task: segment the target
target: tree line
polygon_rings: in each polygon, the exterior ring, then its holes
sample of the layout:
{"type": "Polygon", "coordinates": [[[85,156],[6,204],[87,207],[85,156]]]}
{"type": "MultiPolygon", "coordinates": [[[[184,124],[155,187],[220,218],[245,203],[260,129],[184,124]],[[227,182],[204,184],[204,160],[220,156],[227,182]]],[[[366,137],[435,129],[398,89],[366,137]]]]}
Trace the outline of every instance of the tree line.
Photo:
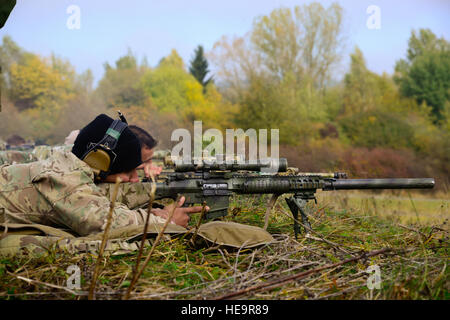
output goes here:
{"type": "Polygon", "coordinates": [[[50,144],[61,143],[70,130],[78,129],[100,112],[112,114],[119,108],[132,123],[142,126],[157,137],[162,147],[169,147],[171,130],[181,127],[191,129],[194,120],[203,120],[203,128],[280,129],[281,154],[287,156],[292,164],[308,170],[329,170],[340,168],[360,176],[396,176],[431,175],[440,177],[448,183],[450,156],[450,44],[446,39],[437,37],[430,29],[412,30],[404,58],[397,61],[394,74],[377,74],[368,69],[362,51],[356,47],[351,55],[351,63],[342,80],[336,81],[335,75],[341,65],[346,34],[343,29],[343,9],[335,3],[326,8],[317,2],[292,8],[279,8],[264,16],[257,17],[248,33],[241,37],[221,37],[208,53],[199,45],[187,65],[175,49],[155,66],[150,66],[144,57],[140,62],[130,49],[112,65],[105,63],[103,76],[94,89],[91,70],[78,74],[70,62],[55,55],[44,57],[24,50],[6,35],[0,47],[0,61],[3,71],[0,79],[3,90],[3,109],[0,115],[0,137],[5,138],[14,133],[50,144]]]}

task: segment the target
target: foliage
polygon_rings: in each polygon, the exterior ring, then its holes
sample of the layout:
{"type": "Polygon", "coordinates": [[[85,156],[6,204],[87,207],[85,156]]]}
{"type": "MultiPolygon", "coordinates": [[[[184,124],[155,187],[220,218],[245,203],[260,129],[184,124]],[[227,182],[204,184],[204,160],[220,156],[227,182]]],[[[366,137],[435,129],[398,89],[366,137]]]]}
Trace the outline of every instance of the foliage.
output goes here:
{"type": "Polygon", "coordinates": [[[205,90],[195,77],[189,73],[184,68],[184,64],[181,58],[174,49],[169,56],[162,59],[157,67],[146,72],[141,79],[140,86],[149,98],[152,104],[156,106],[158,111],[162,113],[176,113],[185,124],[193,124],[193,120],[202,120],[205,127],[223,128],[227,121],[227,114],[232,112],[232,107],[229,103],[223,102],[221,96],[212,83],[208,85],[205,90]]]}
{"type": "Polygon", "coordinates": [[[2,114],[1,117],[5,122],[2,135],[17,133],[28,138],[34,138],[49,143],[62,142],[70,130],[78,129],[85,123],[87,117],[91,117],[99,112],[100,108],[92,108],[90,104],[93,99],[90,95],[93,81],[92,72],[88,70],[81,74],[77,74],[70,62],[54,55],[47,58],[39,56],[21,49],[10,37],[5,36],[0,50],[0,59],[4,67],[2,80],[6,89],[6,109],[8,114],[2,114]],[[10,118],[15,120],[6,120],[10,118]]]}
{"type": "Polygon", "coordinates": [[[341,57],[340,52],[343,45],[342,14],[342,9],[336,2],[326,9],[316,2],[309,5],[297,6],[293,9],[287,8],[274,9],[268,16],[257,17],[254,22],[253,27],[249,34],[243,37],[231,39],[224,37],[216,43],[210,55],[212,60],[218,67],[218,75],[232,91],[233,97],[236,97],[236,92],[240,87],[245,88],[245,84],[249,84],[259,76],[268,77],[273,81],[280,82],[288,78],[299,85],[311,83],[314,88],[322,88],[330,78],[333,67],[338,63],[341,57]]]}
{"type": "Polygon", "coordinates": [[[0,62],[3,68],[0,82],[2,86],[4,113],[0,114],[0,136],[4,139],[17,132],[26,138],[39,139],[51,143],[60,143],[70,130],[79,129],[101,111],[115,117],[117,108],[121,110],[130,122],[139,125],[153,134],[163,148],[169,148],[171,132],[177,128],[191,129],[195,120],[202,120],[204,131],[210,128],[279,129],[282,156],[287,156],[290,164],[316,171],[339,169],[351,170],[355,175],[365,175],[370,165],[377,174],[394,175],[406,172],[410,175],[415,171],[447,181],[450,174],[449,42],[426,29],[412,32],[405,59],[397,61],[396,75],[378,74],[368,69],[362,51],[357,47],[351,55],[351,63],[342,81],[332,80],[341,60],[345,37],[342,7],[335,3],[326,8],[315,2],[291,8],[278,8],[266,15],[256,17],[248,33],[240,37],[222,37],[208,53],[199,45],[188,67],[175,49],[151,68],[145,58],[139,61],[131,49],[112,64],[104,63],[105,72],[95,89],[91,70],[78,74],[70,62],[54,55],[42,57],[26,51],[6,35],[0,47],[0,62]],[[214,72],[214,82],[210,80],[209,61],[214,72]]]}
{"type": "Polygon", "coordinates": [[[446,145],[442,138],[443,131],[433,124],[431,108],[424,103],[420,105],[413,99],[402,96],[395,83],[390,77],[385,74],[381,76],[369,71],[366,67],[364,59],[360,50],[356,48],[355,53],[351,55],[351,67],[344,80],[343,103],[342,107],[336,118],[339,124],[340,130],[351,145],[373,148],[381,147],[395,149],[410,149],[425,156],[433,154],[437,156],[434,161],[445,161],[446,145]]]}
{"type": "Polygon", "coordinates": [[[108,108],[112,108],[119,109],[142,104],[146,97],[144,92],[139,85],[140,78],[148,69],[145,64],[138,65],[136,58],[129,49],[128,53],[117,60],[115,68],[106,63],[104,64],[105,73],[102,79],[100,81],[96,93],[104,102],[108,108]]]}
{"type": "MultiPolygon", "coordinates": [[[[226,247],[198,241],[193,242],[191,235],[167,238],[156,246],[150,262],[132,292],[131,299],[213,299],[248,287],[248,292],[239,298],[271,300],[315,299],[375,300],[448,299],[448,229],[441,216],[435,221],[414,219],[414,223],[400,224],[399,214],[381,217],[376,212],[391,209],[392,205],[387,207],[371,194],[359,194],[361,205],[353,204],[353,209],[349,209],[348,203],[355,203],[354,196],[329,193],[327,201],[311,202],[307,209],[314,233],[307,236],[301,234],[298,239],[293,239],[292,218],[287,214],[288,208],[283,199],[278,200],[271,213],[267,231],[273,235],[274,241],[268,244],[248,249],[226,247]],[[383,248],[391,248],[386,254],[370,257],[317,272],[312,270],[383,248]],[[371,292],[367,286],[369,276],[366,271],[370,265],[379,265],[381,273],[381,288],[371,292]],[[261,291],[252,291],[252,287],[310,271],[306,277],[261,291]]],[[[72,254],[56,248],[36,258],[27,255],[12,258],[4,257],[0,259],[0,299],[87,299],[87,294],[92,278],[96,255],[91,253],[72,254]],[[69,291],[66,286],[69,274],[65,272],[70,265],[79,266],[81,273],[81,289],[69,291]]],[[[137,258],[137,253],[106,256],[100,280],[96,285],[96,299],[122,299],[129,284],[137,258]]],[[[263,227],[267,197],[254,196],[237,196],[230,201],[234,214],[230,214],[223,220],[263,227]]],[[[427,207],[418,206],[410,216],[426,217],[427,207]]],[[[194,228],[199,217],[194,215],[189,227],[194,228]]],[[[140,265],[150,251],[150,247],[145,247],[140,265]]],[[[431,201],[436,206],[449,201],[431,201]]],[[[407,199],[414,204],[416,199],[407,199]]]]}
{"type": "Polygon", "coordinates": [[[370,111],[372,112],[358,113],[346,118],[345,121],[341,121],[341,126],[346,134],[356,146],[364,146],[372,148],[378,146],[394,148],[407,148],[412,147],[413,129],[406,120],[387,112],[377,111],[370,111]]]}
{"type": "Polygon", "coordinates": [[[205,91],[205,87],[211,82],[213,77],[206,78],[207,74],[211,71],[208,68],[208,62],[204,55],[204,50],[203,48],[200,44],[195,50],[194,54],[194,58],[191,60],[190,64],[189,71],[197,80],[203,87],[205,91]]]}
{"type": "Polygon", "coordinates": [[[2,40],[2,44],[0,47],[0,64],[2,67],[2,72],[0,80],[3,88],[9,89],[11,87],[10,82],[10,77],[9,72],[10,68],[13,63],[21,63],[23,59],[26,52],[15,43],[10,36],[4,36],[2,40]]]}
{"type": "Polygon", "coordinates": [[[349,114],[357,112],[364,112],[368,110],[373,109],[376,107],[374,100],[379,98],[381,95],[377,92],[376,83],[377,75],[369,71],[366,66],[366,62],[360,49],[355,47],[355,52],[351,56],[351,60],[350,71],[345,76],[344,80],[343,113],[345,114],[349,114]]]}
{"type": "Polygon", "coordinates": [[[280,139],[283,143],[298,144],[318,136],[319,122],[327,120],[324,86],[330,78],[333,67],[339,62],[342,43],[341,7],[333,3],[327,10],[318,3],[308,5],[298,6],[293,9],[285,8],[276,9],[268,15],[255,19],[252,30],[247,36],[230,40],[225,37],[214,45],[211,58],[218,67],[218,74],[223,82],[223,93],[226,98],[240,106],[240,111],[234,123],[245,128],[281,128],[280,139]]]}
{"type": "Polygon", "coordinates": [[[289,74],[293,74],[298,82],[308,77],[315,86],[321,88],[330,77],[331,67],[340,60],[339,51],[343,43],[341,38],[342,28],[342,9],[336,2],[326,9],[320,3],[312,3],[308,5],[297,6],[292,10],[288,8],[274,9],[269,16],[264,16],[255,20],[251,34],[251,41],[262,65],[270,74],[283,79],[289,74]]]}
{"type": "Polygon", "coordinates": [[[20,111],[34,109],[42,110],[49,107],[58,109],[64,101],[69,100],[73,92],[70,79],[59,69],[57,65],[53,65],[35,55],[27,54],[24,58],[23,64],[13,63],[10,68],[11,84],[10,97],[20,111]]]}
{"type": "Polygon", "coordinates": [[[140,81],[140,87],[157,107],[159,111],[168,112],[181,112],[185,108],[199,102],[202,98],[202,88],[195,78],[184,70],[184,64],[181,58],[174,49],[169,56],[161,60],[160,64],[155,68],[146,72],[140,81]]]}
{"type": "Polygon", "coordinates": [[[17,109],[29,117],[34,131],[46,136],[50,135],[54,124],[59,117],[62,110],[67,102],[74,97],[74,92],[71,80],[61,69],[59,71],[56,65],[31,54],[25,54],[22,64],[13,63],[10,68],[10,79],[11,87],[9,91],[9,96],[17,109]]]}
{"type": "Polygon", "coordinates": [[[2,109],[0,113],[0,137],[3,137],[5,140],[14,133],[20,134],[23,138],[29,139],[31,136],[31,131],[29,126],[27,117],[21,116],[18,110],[14,106],[11,102],[7,101],[2,101],[2,109]]]}
{"type": "Polygon", "coordinates": [[[409,45],[406,60],[402,59],[397,62],[396,67],[396,81],[400,84],[400,89],[403,95],[416,99],[420,105],[424,101],[432,107],[433,113],[437,120],[442,119],[445,102],[450,100],[450,43],[442,38],[437,38],[435,34],[428,29],[420,29],[418,34],[413,30],[409,41],[409,45]]]}
{"type": "Polygon", "coordinates": [[[183,126],[176,113],[165,112],[161,112],[147,100],[146,104],[139,106],[134,106],[127,108],[121,110],[126,117],[128,122],[138,126],[149,132],[158,142],[157,148],[166,149],[171,147],[171,135],[174,130],[183,126]]]}

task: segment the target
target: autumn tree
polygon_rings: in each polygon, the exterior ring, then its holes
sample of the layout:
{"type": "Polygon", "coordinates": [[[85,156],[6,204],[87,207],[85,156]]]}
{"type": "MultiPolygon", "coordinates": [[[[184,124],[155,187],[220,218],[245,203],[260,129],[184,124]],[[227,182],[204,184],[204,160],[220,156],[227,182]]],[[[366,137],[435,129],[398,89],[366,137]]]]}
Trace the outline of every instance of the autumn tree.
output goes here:
{"type": "Polygon", "coordinates": [[[332,68],[340,59],[340,50],[343,44],[342,33],[342,9],[336,2],[326,9],[320,4],[315,2],[308,5],[296,6],[293,10],[288,8],[280,8],[272,11],[270,15],[261,17],[255,20],[251,34],[251,42],[265,68],[272,74],[282,79],[288,74],[293,73],[298,81],[309,78],[316,87],[321,88],[331,76],[332,68]]]}
{"type": "Polygon", "coordinates": [[[103,77],[100,81],[96,90],[96,94],[98,95],[108,108],[115,108],[120,109],[143,104],[146,97],[144,92],[139,85],[142,75],[149,69],[144,62],[140,65],[139,65],[135,56],[129,49],[127,54],[119,58],[115,63],[115,68],[108,63],[104,63],[105,72],[103,77]]]}
{"type": "Polygon", "coordinates": [[[269,15],[255,19],[252,30],[246,36],[230,40],[225,37],[215,44],[211,55],[214,61],[218,65],[221,77],[228,81],[234,81],[233,76],[248,78],[256,72],[264,71],[281,80],[289,74],[293,74],[295,80],[300,81],[310,79],[315,87],[323,87],[331,76],[334,67],[340,61],[343,44],[342,9],[336,2],[326,9],[320,3],[312,3],[308,5],[297,6],[293,9],[287,8],[274,9],[269,15]]]}
{"type": "Polygon", "coordinates": [[[380,75],[368,70],[362,53],[357,47],[352,55],[350,68],[344,79],[343,104],[338,122],[343,132],[353,145],[373,148],[378,147],[388,147],[394,149],[408,148],[420,152],[427,152],[427,145],[436,145],[434,140],[439,135],[438,128],[434,127],[429,116],[430,108],[425,105],[419,105],[414,99],[402,96],[392,77],[386,74],[380,75]]]}
{"type": "Polygon", "coordinates": [[[236,121],[241,125],[248,128],[282,128],[280,135],[283,142],[301,144],[303,139],[308,139],[317,133],[315,122],[323,121],[326,117],[326,107],[324,103],[324,89],[332,75],[333,69],[340,61],[342,44],[342,8],[337,4],[333,4],[328,8],[324,8],[321,4],[314,3],[307,5],[297,6],[293,9],[287,8],[274,9],[269,15],[256,18],[252,29],[246,36],[229,39],[224,37],[214,45],[213,50],[209,55],[217,68],[217,78],[223,93],[232,102],[241,105],[241,110],[236,121]]]}
{"type": "Polygon", "coordinates": [[[213,85],[209,85],[205,90],[195,77],[186,70],[183,60],[179,55],[176,50],[172,50],[171,54],[161,60],[156,68],[147,71],[141,79],[140,86],[148,97],[153,105],[157,108],[158,112],[175,114],[186,124],[192,124],[194,120],[202,120],[205,126],[208,126],[221,128],[226,120],[228,104],[223,101],[220,94],[213,85]]]}
{"type": "Polygon", "coordinates": [[[97,102],[93,103],[91,94],[93,82],[92,72],[87,70],[81,74],[76,73],[75,69],[67,60],[53,54],[48,57],[43,57],[26,51],[21,48],[9,37],[5,36],[0,47],[0,62],[3,67],[3,73],[2,84],[5,89],[5,104],[9,115],[13,115],[14,121],[11,121],[11,117],[5,114],[1,116],[5,123],[2,131],[20,134],[32,138],[43,140],[49,143],[61,143],[70,130],[80,128],[91,117],[98,113],[97,102]]]}
{"type": "Polygon", "coordinates": [[[179,112],[190,104],[187,99],[188,94],[194,100],[202,94],[201,86],[192,75],[186,72],[183,60],[175,50],[172,50],[171,54],[161,59],[157,67],[146,72],[140,81],[139,86],[157,107],[159,111],[168,112],[179,112]]]}
{"type": "Polygon", "coordinates": [[[17,109],[30,119],[30,125],[33,129],[33,134],[45,139],[51,138],[52,132],[54,125],[58,120],[68,101],[74,97],[75,92],[71,80],[53,65],[50,59],[45,59],[33,54],[26,54],[21,64],[13,63],[10,68],[10,84],[9,97],[17,109]]]}
{"type": "Polygon", "coordinates": [[[0,76],[0,83],[7,93],[11,87],[10,80],[10,71],[11,65],[15,63],[17,64],[21,64],[25,56],[26,52],[15,43],[10,36],[4,36],[2,40],[2,44],[0,47],[0,64],[2,68],[2,72],[0,76]]]}

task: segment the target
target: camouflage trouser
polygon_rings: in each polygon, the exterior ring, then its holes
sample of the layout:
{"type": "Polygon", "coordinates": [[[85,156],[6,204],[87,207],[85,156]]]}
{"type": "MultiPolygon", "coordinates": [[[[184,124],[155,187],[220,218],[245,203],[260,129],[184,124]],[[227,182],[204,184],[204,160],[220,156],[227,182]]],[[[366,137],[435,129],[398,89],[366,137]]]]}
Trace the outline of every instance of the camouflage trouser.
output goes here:
{"type": "MultiPolygon", "coordinates": [[[[73,254],[78,253],[98,253],[103,233],[99,233],[84,237],[76,237],[62,230],[38,224],[4,224],[0,225],[0,256],[15,255],[28,255],[34,256],[56,251],[61,251],[73,254]]],[[[220,245],[237,248],[250,248],[271,242],[273,239],[271,235],[261,228],[230,222],[214,221],[201,225],[197,231],[200,240],[215,245],[220,245]]],[[[129,226],[110,230],[104,253],[114,255],[130,253],[138,250],[143,233],[143,226],[129,226]]],[[[168,224],[164,234],[171,235],[177,235],[189,233],[192,235],[195,231],[193,229],[189,230],[174,224],[168,224]]],[[[163,224],[156,223],[148,226],[148,239],[151,239],[162,230],[163,224]]]]}
{"type": "MultiPolygon", "coordinates": [[[[31,255],[36,256],[54,251],[60,251],[72,254],[81,253],[98,253],[100,249],[103,233],[94,234],[89,236],[81,237],[75,237],[69,233],[59,229],[37,224],[0,224],[0,256],[17,255],[31,255]]],[[[111,254],[116,255],[130,253],[139,249],[143,229],[142,226],[130,226],[121,228],[110,230],[105,248],[105,254],[111,254]]],[[[167,227],[165,233],[170,234],[184,234],[187,230],[182,227],[172,224],[167,227]]],[[[150,239],[160,231],[163,225],[162,224],[150,225],[148,233],[150,239]]],[[[146,240],[146,245],[150,244],[151,240],[146,240]]]]}

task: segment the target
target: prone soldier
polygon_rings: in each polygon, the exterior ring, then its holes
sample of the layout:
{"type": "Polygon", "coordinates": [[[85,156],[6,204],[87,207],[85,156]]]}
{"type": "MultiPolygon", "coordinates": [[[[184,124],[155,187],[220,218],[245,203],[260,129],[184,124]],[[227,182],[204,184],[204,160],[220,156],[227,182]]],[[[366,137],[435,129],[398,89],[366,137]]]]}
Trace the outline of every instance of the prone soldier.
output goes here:
{"type": "MultiPolygon", "coordinates": [[[[110,200],[102,190],[96,186],[96,182],[115,182],[118,177],[124,182],[138,182],[137,168],[147,166],[142,156],[141,142],[124,121],[114,119],[102,114],[81,130],[76,139],[71,151],[57,150],[48,159],[21,164],[0,166],[0,208],[5,209],[0,212],[0,223],[37,223],[67,229],[80,236],[101,232],[105,227],[110,200]]],[[[182,208],[184,201],[183,196],[179,202],[163,207],[151,208],[150,223],[164,223],[175,205],[174,214],[171,222],[186,227],[189,220],[189,214],[202,211],[202,206],[182,208]]],[[[112,228],[143,224],[148,212],[141,209],[132,210],[123,203],[119,202],[114,209],[112,228]]]]}

